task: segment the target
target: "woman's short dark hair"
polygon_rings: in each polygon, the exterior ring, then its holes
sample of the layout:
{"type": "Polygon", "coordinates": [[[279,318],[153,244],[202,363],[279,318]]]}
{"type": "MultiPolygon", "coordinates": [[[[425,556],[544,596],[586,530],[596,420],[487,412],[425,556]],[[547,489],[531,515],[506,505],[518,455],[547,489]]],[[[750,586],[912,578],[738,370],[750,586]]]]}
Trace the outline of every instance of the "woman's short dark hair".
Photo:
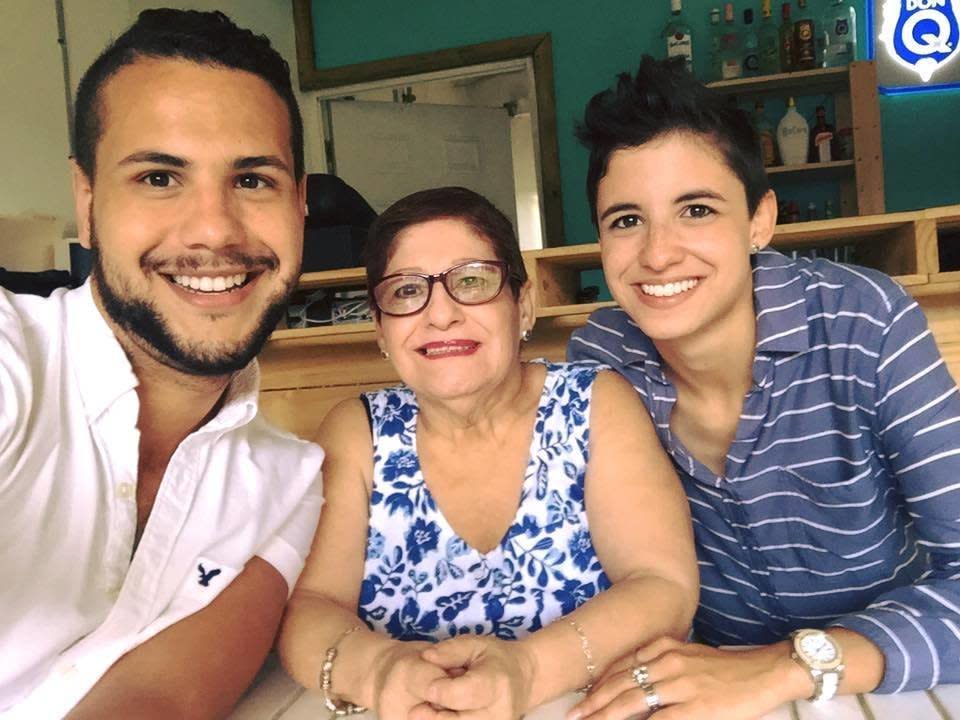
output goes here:
{"type": "Polygon", "coordinates": [[[94,180],[97,143],[103,131],[100,92],[105,82],[122,68],[144,58],[180,58],[202,64],[246,71],[258,76],[270,85],[287,107],[295,178],[299,181],[304,171],[303,129],[301,116],[291,83],[289,65],[271,46],[269,39],[237,26],[220,11],[207,12],[191,10],[152,9],[141,11],[136,22],[105,49],[84,74],[77,89],[74,117],[74,139],[73,150],[76,162],[90,180],[94,180]]]}
{"type": "Polygon", "coordinates": [[[364,252],[368,287],[372,298],[372,290],[383,278],[399,234],[410,227],[433,220],[446,219],[461,220],[489,243],[497,259],[507,264],[508,282],[515,298],[519,297],[520,289],[527,280],[527,274],[519,244],[512,224],[507,217],[482,195],[462,187],[442,187],[417,192],[400,199],[385,210],[370,227],[364,252]]]}
{"type": "Polygon", "coordinates": [[[588,103],[583,120],[576,129],[577,138],[590,150],[586,187],[593,223],[597,225],[597,194],[599,182],[606,173],[610,157],[616,150],[640,146],[671,132],[690,132],[702,135],[716,146],[728,166],[744,185],[749,215],[753,216],[761,200],[770,188],[762,157],[759,137],[748,116],[724,96],[700,83],[685,68],[682,58],[660,61],[644,55],[635,76],[623,72],[618,76],[616,86],[594,95],[588,103]]]}

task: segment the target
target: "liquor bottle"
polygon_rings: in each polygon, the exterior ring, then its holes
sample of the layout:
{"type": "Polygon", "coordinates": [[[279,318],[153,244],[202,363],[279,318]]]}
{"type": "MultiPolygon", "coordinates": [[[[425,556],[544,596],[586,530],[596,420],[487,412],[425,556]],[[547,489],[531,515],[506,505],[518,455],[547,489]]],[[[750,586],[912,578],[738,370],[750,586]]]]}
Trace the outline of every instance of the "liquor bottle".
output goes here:
{"type": "Polygon", "coordinates": [[[831,219],[835,217],[835,214],[832,201],[830,200],[826,200],[824,210],[824,219],[831,219]]]}
{"type": "Polygon", "coordinates": [[[709,35],[710,41],[709,50],[708,67],[706,77],[706,82],[712,82],[722,79],[722,61],[721,46],[722,30],[720,24],[720,8],[712,8],[710,11],[710,20],[709,35]]]}
{"type": "Polygon", "coordinates": [[[739,78],[743,75],[740,48],[740,38],[734,23],[734,10],[732,2],[726,2],[724,10],[724,27],[721,39],[721,50],[722,72],[723,79],[739,78]]]}
{"type": "Polygon", "coordinates": [[[754,125],[759,137],[760,143],[762,160],[765,167],[769,167],[776,164],[776,146],[773,125],[766,119],[764,103],[760,100],[755,102],[754,117],[754,125]]]}
{"type": "Polygon", "coordinates": [[[778,73],[780,69],[779,52],[779,38],[778,29],[772,17],[771,6],[771,0],[762,0],[761,19],[758,35],[760,73],[764,75],[778,73]]]}
{"type": "Polygon", "coordinates": [[[810,131],[808,162],[827,162],[834,159],[832,152],[834,134],[834,127],[826,122],[824,105],[818,105],[815,112],[816,114],[815,125],[810,131]]]}
{"type": "Polygon", "coordinates": [[[759,60],[759,40],[753,24],[754,17],[753,10],[748,8],[743,11],[743,21],[744,25],[742,33],[744,51],[742,67],[744,76],[754,76],[759,75],[760,71],[759,60]]]}
{"type": "Polygon", "coordinates": [[[781,7],[782,17],[782,21],[779,30],[779,42],[780,68],[782,72],[791,72],[793,69],[793,24],[791,18],[791,7],[789,2],[784,2],[781,7]]]}
{"type": "Polygon", "coordinates": [[[794,98],[790,97],[788,101],[788,109],[778,125],[777,132],[777,141],[780,154],[783,165],[791,165],[802,164],[806,162],[808,152],[809,126],[807,122],[796,109],[794,98]]]}
{"type": "Polygon", "coordinates": [[[833,0],[823,16],[822,33],[824,40],[822,67],[842,67],[855,60],[857,44],[856,35],[856,10],[852,5],[848,5],[844,0],[833,0]]]}
{"type": "Polygon", "coordinates": [[[671,58],[679,56],[685,59],[686,68],[689,72],[693,72],[692,34],[690,26],[682,11],[682,0],[671,0],[671,17],[662,32],[662,36],[665,40],[667,57],[671,58]]]}
{"type": "Polygon", "coordinates": [[[793,48],[794,70],[809,70],[817,67],[817,59],[815,25],[812,15],[807,6],[807,0],[798,0],[798,11],[797,16],[794,20],[793,48]]]}

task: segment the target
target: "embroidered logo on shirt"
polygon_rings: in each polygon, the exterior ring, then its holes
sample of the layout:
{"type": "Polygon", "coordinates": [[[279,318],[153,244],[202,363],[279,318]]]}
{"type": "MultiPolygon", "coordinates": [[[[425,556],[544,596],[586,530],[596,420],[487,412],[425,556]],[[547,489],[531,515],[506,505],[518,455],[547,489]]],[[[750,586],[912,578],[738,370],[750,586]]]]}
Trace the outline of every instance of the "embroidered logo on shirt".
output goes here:
{"type": "Polygon", "coordinates": [[[200,574],[200,577],[198,581],[201,586],[208,587],[211,580],[222,572],[220,569],[215,568],[207,572],[201,562],[198,566],[198,570],[200,574]]]}

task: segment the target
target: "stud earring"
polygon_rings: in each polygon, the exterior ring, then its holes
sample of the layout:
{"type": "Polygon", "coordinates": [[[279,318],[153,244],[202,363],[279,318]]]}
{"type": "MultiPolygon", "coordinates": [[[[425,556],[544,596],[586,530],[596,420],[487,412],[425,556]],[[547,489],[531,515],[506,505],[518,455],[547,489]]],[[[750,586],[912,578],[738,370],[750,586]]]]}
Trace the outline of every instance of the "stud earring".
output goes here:
{"type": "Polygon", "coordinates": [[[389,353],[385,350],[381,348],[380,351],[381,356],[384,360],[388,360],[390,357],[389,353]]]}
{"type": "Polygon", "coordinates": [[[750,249],[750,253],[751,255],[755,255],[759,252],[760,248],[758,244],[756,243],[751,243],[750,249]]]}
{"type": "Polygon", "coordinates": [[[525,329],[521,335],[521,339],[523,342],[527,342],[530,340],[531,336],[531,332],[529,329],[525,329]]]}

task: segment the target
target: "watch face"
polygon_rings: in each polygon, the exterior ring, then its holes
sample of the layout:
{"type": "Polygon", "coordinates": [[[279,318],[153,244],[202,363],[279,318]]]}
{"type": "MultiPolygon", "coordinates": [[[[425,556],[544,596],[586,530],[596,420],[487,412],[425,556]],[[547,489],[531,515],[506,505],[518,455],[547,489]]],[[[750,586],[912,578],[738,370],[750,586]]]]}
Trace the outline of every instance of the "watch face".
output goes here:
{"type": "Polygon", "coordinates": [[[805,636],[800,641],[800,647],[803,653],[814,662],[821,663],[828,663],[834,660],[837,654],[833,643],[829,640],[825,634],[818,633],[805,636]]]}
{"type": "Polygon", "coordinates": [[[820,670],[827,670],[840,663],[839,649],[835,642],[824,632],[817,630],[809,630],[798,633],[795,644],[796,650],[811,667],[820,670]]]}

